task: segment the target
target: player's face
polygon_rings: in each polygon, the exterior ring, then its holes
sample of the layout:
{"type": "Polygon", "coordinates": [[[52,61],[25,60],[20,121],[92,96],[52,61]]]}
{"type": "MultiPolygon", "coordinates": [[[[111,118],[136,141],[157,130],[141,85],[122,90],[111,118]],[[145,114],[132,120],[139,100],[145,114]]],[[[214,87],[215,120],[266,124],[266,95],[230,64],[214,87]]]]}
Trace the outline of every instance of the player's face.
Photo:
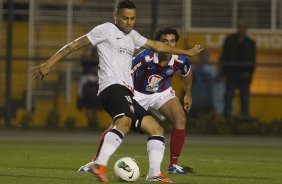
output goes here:
{"type": "Polygon", "coordinates": [[[174,34],[162,34],[160,37],[160,41],[172,47],[176,47],[176,38],[174,34]]]}
{"type": "MultiPolygon", "coordinates": [[[[176,47],[176,38],[174,34],[162,34],[160,37],[160,41],[172,47],[176,47]]],[[[163,54],[166,55],[168,57],[172,54],[163,54]]]]}
{"type": "Polygon", "coordinates": [[[115,20],[116,24],[120,30],[126,33],[130,33],[133,28],[135,24],[136,18],[136,9],[129,9],[125,8],[120,10],[115,13],[115,20]]]}

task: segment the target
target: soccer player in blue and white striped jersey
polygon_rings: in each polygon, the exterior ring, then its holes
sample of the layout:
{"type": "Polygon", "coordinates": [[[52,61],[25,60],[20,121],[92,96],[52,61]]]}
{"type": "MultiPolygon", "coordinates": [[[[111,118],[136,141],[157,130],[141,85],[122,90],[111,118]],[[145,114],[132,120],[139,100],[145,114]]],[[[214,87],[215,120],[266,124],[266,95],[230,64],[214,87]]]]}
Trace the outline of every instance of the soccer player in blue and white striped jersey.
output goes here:
{"type": "MultiPolygon", "coordinates": [[[[185,113],[181,104],[175,94],[175,92],[172,88],[171,83],[172,78],[175,72],[179,72],[183,79],[183,86],[185,90],[184,107],[188,112],[190,110],[192,103],[191,91],[192,75],[191,66],[188,58],[184,55],[164,54],[145,49],[135,56],[133,60],[132,72],[135,92],[134,93],[134,99],[147,110],[150,106],[158,110],[167,117],[168,117],[173,126],[170,143],[170,162],[167,171],[168,173],[183,174],[187,174],[188,172],[192,172],[191,167],[182,167],[177,164],[185,139],[185,130],[186,120],[185,113]]],[[[158,29],[155,33],[154,39],[165,43],[170,46],[175,47],[179,37],[177,30],[169,26],[165,26],[158,29]]]]}

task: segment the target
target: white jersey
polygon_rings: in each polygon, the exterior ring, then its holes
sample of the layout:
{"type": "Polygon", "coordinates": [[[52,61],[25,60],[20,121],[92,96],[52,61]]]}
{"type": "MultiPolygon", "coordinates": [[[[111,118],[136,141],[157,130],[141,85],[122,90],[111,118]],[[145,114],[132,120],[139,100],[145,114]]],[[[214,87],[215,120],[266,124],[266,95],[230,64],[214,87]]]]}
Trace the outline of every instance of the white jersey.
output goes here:
{"type": "Polygon", "coordinates": [[[143,46],[147,40],[147,39],[134,30],[127,34],[118,29],[114,24],[107,22],[96,27],[86,34],[88,38],[94,46],[98,46],[97,47],[99,58],[99,68],[98,72],[99,80],[99,87],[98,94],[107,87],[113,84],[119,84],[123,85],[127,87],[131,90],[133,90],[133,80],[131,75],[132,57],[133,59],[134,50],[139,48],[143,46]]]}

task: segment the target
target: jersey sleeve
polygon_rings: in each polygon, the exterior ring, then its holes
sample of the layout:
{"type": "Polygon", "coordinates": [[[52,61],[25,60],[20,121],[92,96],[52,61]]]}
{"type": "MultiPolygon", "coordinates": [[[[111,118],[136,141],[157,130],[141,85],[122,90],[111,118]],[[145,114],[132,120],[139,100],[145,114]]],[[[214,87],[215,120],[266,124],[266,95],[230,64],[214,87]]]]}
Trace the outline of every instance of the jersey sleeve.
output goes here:
{"type": "Polygon", "coordinates": [[[134,41],[135,49],[139,49],[141,47],[146,43],[147,39],[147,38],[144,37],[137,32],[138,31],[132,30],[132,36],[134,41]]]}
{"type": "Polygon", "coordinates": [[[145,63],[145,60],[144,59],[146,54],[146,50],[144,50],[142,51],[135,56],[132,61],[132,68],[131,72],[132,74],[136,72],[138,69],[139,68],[145,63]]]}
{"type": "Polygon", "coordinates": [[[102,42],[107,39],[107,38],[109,34],[108,30],[110,30],[109,25],[108,23],[104,23],[104,24],[99,25],[95,27],[89,32],[86,35],[90,41],[94,46],[102,42]]]}
{"type": "Polygon", "coordinates": [[[189,74],[191,67],[190,61],[189,60],[186,56],[182,55],[181,55],[179,59],[183,62],[180,62],[179,71],[182,76],[187,76],[189,74]]]}

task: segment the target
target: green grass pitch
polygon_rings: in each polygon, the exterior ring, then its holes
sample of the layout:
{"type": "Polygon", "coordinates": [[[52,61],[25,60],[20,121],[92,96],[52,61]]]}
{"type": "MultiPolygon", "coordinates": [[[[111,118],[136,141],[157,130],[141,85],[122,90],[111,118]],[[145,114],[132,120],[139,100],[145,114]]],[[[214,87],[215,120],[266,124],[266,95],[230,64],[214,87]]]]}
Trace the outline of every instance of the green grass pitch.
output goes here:
{"type": "MultiPolygon", "coordinates": [[[[77,170],[80,166],[90,161],[91,157],[95,153],[97,144],[89,142],[35,141],[8,141],[0,140],[0,184],[75,184],[79,183],[86,184],[93,184],[98,182],[94,176],[88,173],[78,173],[77,170]]],[[[197,184],[282,184],[282,147],[276,146],[254,146],[198,145],[185,145],[182,156],[178,163],[194,166],[195,173],[184,175],[170,175],[168,176],[178,183],[197,184]]],[[[108,177],[111,183],[123,183],[117,181],[113,175],[113,166],[115,161],[124,156],[129,156],[135,158],[139,163],[142,176],[134,183],[146,183],[145,176],[148,170],[148,160],[145,144],[138,144],[124,143],[110,159],[108,171],[108,177]]],[[[168,162],[169,145],[167,145],[162,168],[164,170],[168,162]]]]}

